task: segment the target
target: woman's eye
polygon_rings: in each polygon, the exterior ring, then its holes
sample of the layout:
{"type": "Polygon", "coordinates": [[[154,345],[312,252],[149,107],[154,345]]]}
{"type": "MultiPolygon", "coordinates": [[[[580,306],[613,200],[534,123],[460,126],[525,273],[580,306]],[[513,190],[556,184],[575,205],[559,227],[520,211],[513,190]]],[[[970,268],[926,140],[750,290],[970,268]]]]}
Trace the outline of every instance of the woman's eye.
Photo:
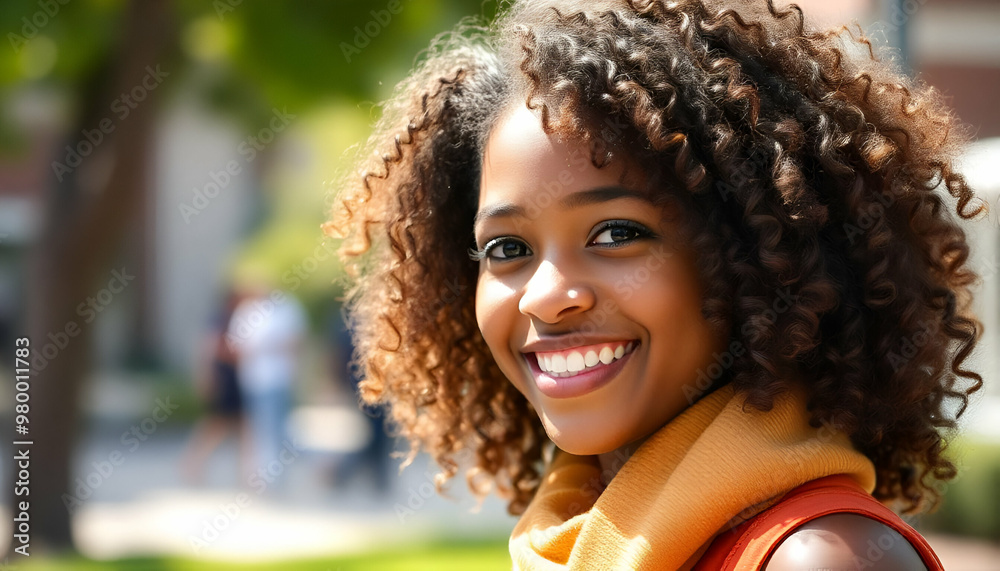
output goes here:
{"type": "Polygon", "coordinates": [[[498,238],[488,242],[481,252],[481,257],[502,260],[506,260],[520,257],[530,255],[531,251],[525,243],[519,240],[511,238],[498,238]]]}
{"type": "Polygon", "coordinates": [[[653,233],[643,225],[629,221],[611,221],[601,226],[591,241],[591,244],[602,245],[623,245],[631,242],[637,239],[649,237],[653,236],[653,233]]]}

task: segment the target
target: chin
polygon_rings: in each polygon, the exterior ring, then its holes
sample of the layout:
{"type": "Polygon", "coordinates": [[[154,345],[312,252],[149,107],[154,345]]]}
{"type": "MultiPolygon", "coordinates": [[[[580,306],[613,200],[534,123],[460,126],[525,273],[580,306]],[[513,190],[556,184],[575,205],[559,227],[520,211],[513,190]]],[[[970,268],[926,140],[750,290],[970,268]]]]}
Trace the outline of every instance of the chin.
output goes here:
{"type": "Polygon", "coordinates": [[[598,427],[597,430],[571,430],[562,431],[551,427],[546,423],[545,428],[548,435],[558,448],[568,453],[580,456],[604,454],[614,451],[628,443],[628,438],[609,438],[607,432],[598,427]]]}
{"type": "Polygon", "coordinates": [[[598,448],[589,443],[581,443],[577,441],[567,442],[556,440],[554,441],[557,447],[567,453],[579,456],[597,455],[609,452],[615,449],[598,448]]]}

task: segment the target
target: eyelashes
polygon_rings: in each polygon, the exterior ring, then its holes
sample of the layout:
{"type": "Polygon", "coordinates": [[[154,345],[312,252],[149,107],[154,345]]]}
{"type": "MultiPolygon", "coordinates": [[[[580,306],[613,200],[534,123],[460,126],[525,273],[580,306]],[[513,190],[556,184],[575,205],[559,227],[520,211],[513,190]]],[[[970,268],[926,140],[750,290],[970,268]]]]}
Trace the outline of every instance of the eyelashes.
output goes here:
{"type": "MultiPolygon", "coordinates": [[[[640,240],[658,237],[654,232],[644,225],[630,220],[610,220],[601,223],[593,229],[587,241],[587,246],[608,249],[620,248],[640,240]]],[[[489,240],[481,249],[470,248],[468,253],[471,260],[476,261],[488,260],[499,261],[508,261],[533,254],[527,243],[521,239],[514,236],[501,236],[489,240]]]]}
{"type": "Polygon", "coordinates": [[[642,224],[629,220],[612,220],[601,223],[595,230],[587,244],[594,244],[597,239],[605,235],[611,241],[597,243],[605,247],[617,248],[630,244],[638,239],[653,238],[657,237],[655,233],[642,224]]]}
{"type": "Polygon", "coordinates": [[[480,261],[485,259],[506,260],[531,254],[530,248],[521,240],[517,238],[508,236],[505,236],[492,239],[480,250],[470,249],[469,254],[471,259],[475,261],[480,261]],[[498,248],[500,248],[504,256],[495,256],[490,254],[498,248]],[[519,251],[521,255],[517,255],[519,251]]]}

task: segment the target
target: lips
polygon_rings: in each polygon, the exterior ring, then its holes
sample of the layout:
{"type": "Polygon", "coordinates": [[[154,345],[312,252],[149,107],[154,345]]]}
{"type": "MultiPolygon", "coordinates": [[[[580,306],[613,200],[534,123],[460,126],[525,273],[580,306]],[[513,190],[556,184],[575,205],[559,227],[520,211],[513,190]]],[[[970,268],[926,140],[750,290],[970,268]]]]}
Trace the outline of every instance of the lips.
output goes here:
{"type": "Polygon", "coordinates": [[[627,341],[623,340],[554,350],[557,345],[546,343],[547,347],[537,344],[537,348],[550,350],[524,354],[525,361],[532,374],[534,382],[540,393],[550,398],[561,399],[578,397],[595,391],[615,379],[640,345],[636,340],[627,341]]]}
{"type": "Polygon", "coordinates": [[[632,351],[635,346],[635,341],[618,341],[620,342],[603,343],[579,347],[558,351],[535,352],[535,356],[540,370],[549,375],[556,377],[570,377],[591,369],[610,364],[615,361],[621,359],[632,351]]]}

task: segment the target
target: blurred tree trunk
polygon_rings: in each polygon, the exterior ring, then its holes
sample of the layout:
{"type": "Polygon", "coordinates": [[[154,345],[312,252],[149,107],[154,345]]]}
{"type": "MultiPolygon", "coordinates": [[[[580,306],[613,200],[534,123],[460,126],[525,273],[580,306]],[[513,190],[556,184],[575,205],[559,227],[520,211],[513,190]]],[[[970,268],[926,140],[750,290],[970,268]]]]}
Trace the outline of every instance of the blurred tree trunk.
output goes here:
{"type": "MultiPolygon", "coordinates": [[[[168,0],[127,2],[122,18],[118,51],[110,54],[105,66],[86,81],[78,123],[69,134],[72,149],[82,144],[84,130],[94,133],[108,118],[114,126],[72,172],[64,172],[61,183],[53,170],[51,191],[44,212],[39,239],[29,255],[27,324],[33,357],[50,343],[42,370],[32,371],[30,403],[30,456],[30,497],[7,496],[14,502],[30,500],[31,553],[72,549],[70,511],[64,503],[64,494],[74,494],[71,469],[79,419],[78,408],[82,385],[90,372],[95,313],[88,313],[85,303],[110,281],[117,255],[128,232],[136,227],[136,217],[146,216],[142,197],[150,193],[152,138],[159,96],[168,89],[160,85],[145,90],[145,99],[123,108],[121,95],[138,91],[146,76],[161,69],[168,82],[174,75],[167,59],[175,43],[176,23],[168,0]]],[[[66,163],[66,148],[57,150],[55,160],[66,163]]],[[[144,278],[135,271],[137,281],[128,287],[136,288],[144,278]]],[[[146,79],[146,88],[155,81],[146,79]]]]}

